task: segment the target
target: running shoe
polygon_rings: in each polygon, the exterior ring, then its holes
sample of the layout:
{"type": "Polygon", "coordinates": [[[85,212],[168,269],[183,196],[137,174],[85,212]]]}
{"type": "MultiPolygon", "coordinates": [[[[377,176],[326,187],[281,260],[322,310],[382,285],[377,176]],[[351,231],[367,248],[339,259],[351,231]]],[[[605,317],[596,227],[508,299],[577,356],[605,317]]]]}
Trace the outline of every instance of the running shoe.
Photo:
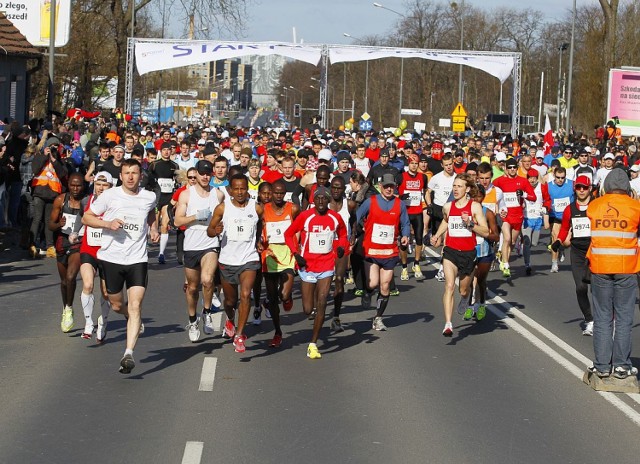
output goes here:
{"type": "Polygon", "coordinates": [[[355,289],[354,292],[354,296],[358,297],[362,297],[364,294],[364,290],[360,289],[355,289]]]}
{"type": "Polygon", "coordinates": [[[320,352],[319,352],[316,344],[311,342],[308,346],[307,353],[307,357],[311,359],[320,359],[322,356],[320,352]]]}
{"type": "Polygon", "coordinates": [[[239,353],[243,353],[246,349],[245,345],[246,335],[242,334],[244,335],[236,335],[233,340],[233,344],[235,352],[239,353]]]}
{"type": "Polygon", "coordinates": [[[81,338],[86,340],[90,340],[95,329],[94,325],[91,323],[87,323],[89,324],[86,324],[83,332],[81,336],[81,338]]]}
{"type": "Polygon", "coordinates": [[[476,317],[477,321],[479,321],[483,320],[486,316],[486,314],[487,310],[486,305],[479,305],[476,313],[476,317]]]}
{"type": "Polygon", "coordinates": [[[349,270],[346,278],[345,279],[345,283],[346,285],[350,285],[354,284],[354,281],[353,274],[352,270],[349,270]]]}
{"type": "Polygon", "coordinates": [[[316,316],[317,312],[315,308],[314,308],[310,314],[308,316],[308,320],[314,320],[316,316]]]}
{"type": "Polygon", "coordinates": [[[203,326],[203,330],[205,334],[210,335],[214,333],[214,327],[212,314],[211,312],[207,312],[205,313],[203,309],[202,316],[203,326]]]}
{"type": "Polygon", "coordinates": [[[558,264],[556,263],[552,263],[550,271],[550,273],[558,273],[559,271],[558,264]]]}
{"type": "Polygon", "coordinates": [[[338,317],[334,317],[331,322],[331,330],[337,332],[342,332],[345,330],[341,323],[340,319],[338,317]]]}
{"type": "Polygon", "coordinates": [[[275,348],[279,348],[281,346],[282,340],[282,335],[280,334],[275,334],[270,343],[269,342],[269,347],[275,348]]]}
{"type": "Polygon", "coordinates": [[[527,276],[531,276],[532,272],[532,271],[531,267],[527,265],[525,269],[525,272],[527,276]]]}
{"type": "Polygon", "coordinates": [[[467,321],[472,319],[474,315],[474,311],[473,307],[468,307],[464,313],[463,318],[463,319],[467,321]]]}
{"type": "Polygon", "coordinates": [[[412,270],[414,274],[414,276],[417,281],[421,281],[424,280],[424,276],[419,265],[418,264],[414,264],[412,268],[412,270]]]}
{"type": "Polygon", "coordinates": [[[217,308],[215,309],[218,310],[221,308],[222,304],[219,298],[219,296],[217,292],[214,292],[213,294],[211,303],[213,308],[217,308]]]}
{"type": "Polygon", "coordinates": [[[588,321],[582,333],[585,336],[593,336],[593,330],[594,322],[592,321],[588,321]]]}
{"type": "Polygon", "coordinates": [[[400,291],[396,288],[395,288],[391,290],[390,291],[390,296],[398,296],[400,295],[400,291]]]}
{"type": "Polygon", "coordinates": [[[600,378],[606,378],[610,376],[612,374],[611,373],[607,371],[605,372],[598,371],[595,366],[593,366],[593,365],[589,367],[588,370],[590,373],[595,374],[600,378]]]}
{"type": "Polygon", "coordinates": [[[50,247],[48,247],[46,251],[46,257],[49,258],[56,258],[56,251],[54,247],[52,246],[50,247]]]}
{"type": "Polygon", "coordinates": [[[408,281],[409,279],[409,275],[408,270],[405,266],[405,268],[402,268],[400,279],[402,281],[408,281]]]}
{"type": "Polygon", "coordinates": [[[262,321],[261,316],[261,309],[260,307],[256,307],[255,309],[254,307],[253,318],[253,325],[259,326],[260,325],[262,321]]]}
{"type": "Polygon", "coordinates": [[[38,254],[38,249],[34,246],[36,245],[30,245],[28,250],[30,258],[35,259],[38,257],[39,253],[38,254]]]}
{"type": "Polygon", "coordinates": [[[565,255],[564,250],[560,250],[559,255],[559,262],[562,263],[565,261],[565,255]]]}
{"type": "Polygon", "coordinates": [[[468,298],[461,298],[458,304],[456,309],[458,314],[463,316],[466,312],[468,307],[468,298]]]}
{"type": "Polygon", "coordinates": [[[282,302],[283,308],[285,312],[289,312],[292,310],[293,306],[293,300],[291,296],[289,299],[282,302]]]}
{"type": "Polygon", "coordinates": [[[183,291],[185,294],[188,288],[188,283],[185,282],[183,285],[183,291]]]}
{"type": "Polygon", "coordinates": [[[438,282],[443,282],[445,281],[445,277],[443,269],[442,270],[442,266],[438,271],[435,277],[438,282]]]}
{"type": "Polygon", "coordinates": [[[446,322],[442,334],[446,337],[452,337],[453,333],[453,329],[452,324],[451,322],[446,322]]]}
{"type": "Polygon", "coordinates": [[[504,268],[503,266],[502,273],[504,278],[510,278],[511,276],[510,268],[505,266],[504,268]]]}
{"type": "Polygon", "coordinates": [[[372,325],[372,329],[378,331],[386,331],[387,329],[382,320],[382,317],[376,317],[378,316],[374,317],[372,325]]]}
{"type": "Polygon", "coordinates": [[[164,254],[159,254],[158,257],[158,263],[161,264],[165,264],[166,262],[164,254]]]}
{"type": "Polygon", "coordinates": [[[189,339],[193,343],[197,342],[200,338],[201,334],[199,327],[199,319],[196,319],[196,321],[188,323],[185,327],[185,328],[188,332],[189,339]]]}
{"type": "Polygon", "coordinates": [[[61,323],[61,329],[63,333],[68,333],[73,328],[74,324],[74,319],[73,308],[67,305],[63,309],[61,323]]]}
{"type": "Polygon", "coordinates": [[[269,310],[269,302],[265,297],[260,304],[260,306],[265,313],[265,315],[267,318],[271,318],[271,314],[269,310]]]}
{"type": "Polygon", "coordinates": [[[140,335],[144,334],[145,330],[145,326],[143,322],[142,323],[142,319],[141,321],[139,331],[139,335],[140,335]]]}
{"type": "Polygon", "coordinates": [[[120,362],[120,365],[119,372],[123,374],[128,374],[133,370],[135,366],[135,362],[132,355],[130,354],[125,354],[122,358],[120,362]]]}
{"type": "Polygon", "coordinates": [[[232,321],[228,320],[227,320],[224,327],[224,332],[223,332],[226,337],[232,339],[235,335],[235,327],[232,321]]]}
{"type": "Polygon", "coordinates": [[[625,379],[630,376],[637,376],[638,372],[638,369],[634,367],[629,368],[621,366],[618,366],[614,368],[613,372],[613,376],[618,379],[625,379]]]}
{"type": "Polygon", "coordinates": [[[365,292],[364,292],[361,298],[361,305],[363,309],[367,310],[370,308],[371,304],[371,293],[365,292]]]}
{"type": "Polygon", "coordinates": [[[109,321],[105,321],[102,316],[99,316],[98,321],[96,333],[96,342],[101,345],[104,341],[106,337],[107,331],[107,322],[109,321]]]}

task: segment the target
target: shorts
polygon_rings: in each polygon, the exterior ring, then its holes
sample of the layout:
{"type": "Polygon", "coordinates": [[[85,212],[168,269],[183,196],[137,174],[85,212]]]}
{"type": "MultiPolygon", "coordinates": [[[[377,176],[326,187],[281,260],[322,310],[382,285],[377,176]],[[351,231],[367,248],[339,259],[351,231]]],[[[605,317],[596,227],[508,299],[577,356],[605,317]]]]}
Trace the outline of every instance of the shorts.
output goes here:
{"type": "Polygon", "coordinates": [[[77,243],[72,245],[64,246],[60,246],[56,242],[56,256],[57,262],[67,266],[69,256],[80,252],[81,243],[77,243]]]}
{"type": "Polygon", "coordinates": [[[549,216],[549,223],[550,225],[557,224],[561,224],[562,222],[562,218],[558,218],[551,216],[549,216]]]}
{"type": "Polygon", "coordinates": [[[541,218],[530,219],[528,218],[524,218],[522,228],[527,229],[532,229],[533,231],[537,231],[542,229],[543,223],[543,219],[541,218]]]}
{"type": "Polygon", "coordinates": [[[81,253],[80,257],[81,261],[81,264],[90,264],[98,274],[103,281],[104,279],[104,272],[102,267],[102,263],[95,257],[87,253],[81,253]]]}
{"type": "Polygon", "coordinates": [[[506,223],[510,225],[512,230],[516,231],[520,231],[522,228],[524,218],[516,219],[515,219],[507,217],[503,221],[503,223],[506,223]]]}
{"type": "Polygon", "coordinates": [[[230,284],[236,285],[240,284],[240,277],[243,272],[248,271],[257,271],[261,269],[261,265],[260,261],[252,261],[239,266],[230,265],[219,263],[218,267],[220,271],[222,280],[230,284]]]}
{"type": "Polygon", "coordinates": [[[158,198],[157,208],[159,212],[165,206],[170,204],[172,197],[173,193],[161,193],[158,198]]]}
{"type": "Polygon", "coordinates": [[[365,262],[377,265],[384,270],[392,270],[398,265],[400,261],[398,255],[390,258],[383,258],[365,257],[365,262]]]}
{"type": "Polygon", "coordinates": [[[408,215],[410,223],[414,233],[416,244],[418,246],[422,246],[423,242],[422,242],[424,234],[424,225],[423,216],[421,212],[420,214],[416,214],[408,215]]]}
{"type": "Polygon", "coordinates": [[[331,270],[318,273],[319,272],[311,272],[302,270],[298,270],[299,274],[301,280],[306,283],[317,283],[319,280],[330,277],[333,277],[334,273],[334,270],[331,270]]]}
{"type": "Polygon", "coordinates": [[[102,261],[102,265],[107,294],[115,294],[120,293],[125,285],[127,289],[135,286],[140,287],[146,287],[148,283],[148,263],[144,262],[125,265],[102,261]]]}
{"type": "Polygon", "coordinates": [[[184,251],[184,267],[191,269],[196,269],[200,267],[200,263],[202,259],[206,254],[211,253],[215,253],[219,254],[220,250],[220,247],[215,247],[202,250],[188,250],[184,251]]]}
{"type": "Polygon", "coordinates": [[[485,256],[476,258],[476,264],[487,263],[491,263],[494,261],[495,257],[496,256],[492,253],[489,255],[485,256]]]}
{"type": "Polygon", "coordinates": [[[261,274],[267,278],[275,278],[279,277],[283,275],[288,275],[295,276],[296,273],[295,273],[294,269],[290,268],[286,268],[276,272],[265,272],[263,269],[263,274],[261,274]]]}
{"type": "Polygon", "coordinates": [[[445,246],[443,252],[443,258],[454,264],[458,269],[459,276],[471,275],[475,269],[476,261],[476,250],[474,249],[470,251],[461,251],[445,246]]]}

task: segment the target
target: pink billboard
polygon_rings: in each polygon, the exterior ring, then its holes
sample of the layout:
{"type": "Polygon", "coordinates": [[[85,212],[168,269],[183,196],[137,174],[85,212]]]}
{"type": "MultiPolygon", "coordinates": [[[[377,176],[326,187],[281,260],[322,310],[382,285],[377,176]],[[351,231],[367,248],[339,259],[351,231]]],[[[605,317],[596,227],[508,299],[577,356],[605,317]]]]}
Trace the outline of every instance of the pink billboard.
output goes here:
{"type": "Polygon", "coordinates": [[[620,121],[617,125],[625,136],[633,135],[640,136],[640,71],[619,69],[611,69],[609,77],[609,85],[607,115],[607,121],[616,117],[620,121]]]}

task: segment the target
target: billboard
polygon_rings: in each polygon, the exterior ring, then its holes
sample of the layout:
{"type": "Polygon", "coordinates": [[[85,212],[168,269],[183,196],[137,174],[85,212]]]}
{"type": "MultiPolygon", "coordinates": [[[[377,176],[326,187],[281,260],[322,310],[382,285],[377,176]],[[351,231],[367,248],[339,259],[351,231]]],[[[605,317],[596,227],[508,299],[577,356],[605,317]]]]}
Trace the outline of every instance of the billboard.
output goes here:
{"type": "Polygon", "coordinates": [[[617,116],[619,122],[617,125],[624,136],[640,136],[640,70],[611,69],[609,75],[608,101],[607,108],[607,122],[617,116]]]}
{"type": "MultiPolygon", "coordinates": [[[[26,0],[18,1],[0,0],[0,10],[26,38],[33,46],[48,47],[51,35],[51,0],[26,0]]],[[[71,0],[57,0],[55,7],[55,47],[62,47],[69,41],[70,27],[71,0]]]]}

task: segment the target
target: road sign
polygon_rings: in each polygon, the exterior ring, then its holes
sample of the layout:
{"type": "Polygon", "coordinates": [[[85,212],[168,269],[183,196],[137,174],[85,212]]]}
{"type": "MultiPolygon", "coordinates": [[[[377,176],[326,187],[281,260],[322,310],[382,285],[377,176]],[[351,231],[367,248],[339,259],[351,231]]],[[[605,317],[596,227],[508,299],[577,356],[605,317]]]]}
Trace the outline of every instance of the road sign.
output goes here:
{"type": "Polygon", "coordinates": [[[466,126],[465,122],[466,122],[467,113],[462,104],[459,102],[451,114],[452,118],[452,130],[455,132],[464,132],[466,126]]]}
{"type": "Polygon", "coordinates": [[[404,115],[420,116],[422,115],[422,111],[419,109],[401,109],[401,114],[404,115]]]}
{"type": "Polygon", "coordinates": [[[214,91],[211,91],[210,94],[210,99],[213,100],[217,100],[218,96],[218,92],[214,91]]]}
{"type": "Polygon", "coordinates": [[[373,128],[373,124],[372,120],[368,119],[367,120],[361,119],[359,122],[359,130],[363,131],[367,131],[372,129],[373,128]]]}
{"type": "Polygon", "coordinates": [[[451,126],[451,119],[447,118],[440,118],[439,121],[439,127],[447,127],[447,128],[451,126]]]}
{"type": "Polygon", "coordinates": [[[370,119],[370,115],[366,112],[362,114],[361,117],[362,120],[366,121],[370,119]]]}

